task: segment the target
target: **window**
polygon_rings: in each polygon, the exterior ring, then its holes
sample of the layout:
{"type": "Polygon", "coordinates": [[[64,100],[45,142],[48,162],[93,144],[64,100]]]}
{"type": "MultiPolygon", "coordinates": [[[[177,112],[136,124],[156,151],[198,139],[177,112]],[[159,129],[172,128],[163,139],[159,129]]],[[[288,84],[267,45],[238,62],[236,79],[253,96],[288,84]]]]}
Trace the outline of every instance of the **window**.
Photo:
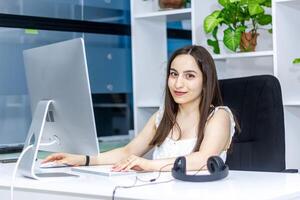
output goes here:
{"type": "MultiPolygon", "coordinates": [[[[128,137],[128,132],[133,129],[131,59],[130,16],[130,0],[14,0],[8,1],[0,0],[0,98],[0,147],[13,146],[24,143],[31,120],[30,101],[28,97],[22,54],[22,50],[78,37],[84,37],[87,57],[96,124],[99,137],[107,137],[116,136],[120,138],[128,137]]],[[[168,24],[169,48],[170,52],[182,45],[190,44],[190,31],[182,29],[182,22],[176,22],[168,24]]]]}

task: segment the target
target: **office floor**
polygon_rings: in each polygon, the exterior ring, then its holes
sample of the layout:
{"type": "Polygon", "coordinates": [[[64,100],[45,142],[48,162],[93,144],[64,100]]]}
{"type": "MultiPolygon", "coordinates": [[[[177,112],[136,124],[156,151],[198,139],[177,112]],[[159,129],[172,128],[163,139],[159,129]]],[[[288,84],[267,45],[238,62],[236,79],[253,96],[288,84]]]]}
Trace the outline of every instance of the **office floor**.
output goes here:
{"type": "MultiPolygon", "coordinates": [[[[112,141],[100,142],[99,144],[100,152],[103,152],[108,151],[115,148],[124,146],[125,145],[130,141],[127,140],[123,140],[125,141],[112,141]]],[[[0,160],[5,159],[18,157],[20,153],[10,153],[6,154],[0,154],[0,160]]],[[[38,157],[40,159],[42,159],[49,155],[52,152],[40,151],[39,150],[38,157]]]]}

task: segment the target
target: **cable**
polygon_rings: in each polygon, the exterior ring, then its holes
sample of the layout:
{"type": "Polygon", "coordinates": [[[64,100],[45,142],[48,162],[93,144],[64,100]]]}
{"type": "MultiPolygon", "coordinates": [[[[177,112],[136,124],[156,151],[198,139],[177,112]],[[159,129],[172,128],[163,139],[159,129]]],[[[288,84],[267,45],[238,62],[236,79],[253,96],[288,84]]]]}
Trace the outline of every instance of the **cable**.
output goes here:
{"type": "Polygon", "coordinates": [[[153,178],[149,180],[145,180],[141,179],[137,176],[136,175],[136,179],[142,182],[153,182],[157,180],[160,176],[162,172],[162,168],[163,169],[168,166],[171,165],[173,165],[173,163],[168,163],[170,164],[167,164],[163,166],[159,169],[157,177],[153,178]]]}
{"type": "Polygon", "coordinates": [[[40,146],[50,146],[60,142],[58,140],[57,138],[54,138],[54,140],[48,143],[41,143],[40,146]]]}
{"type": "Polygon", "coordinates": [[[156,178],[152,178],[152,179],[145,181],[147,180],[140,179],[136,174],[135,180],[133,184],[128,186],[116,186],[113,191],[112,198],[112,200],[115,200],[115,194],[117,190],[117,189],[121,188],[126,189],[135,187],[139,187],[148,185],[152,185],[157,184],[170,182],[174,180],[175,179],[167,180],[169,181],[159,182],[153,182],[156,181],[160,176],[163,168],[164,168],[170,165],[173,165],[173,163],[168,163],[170,164],[167,164],[161,167],[159,170],[158,176],[156,178]],[[147,182],[149,183],[138,185],[136,185],[136,184],[138,180],[142,182],[147,182]]]}
{"type": "Polygon", "coordinates": [[[112,200],[115,200],[115,194],[117,189],[122,188],[126,188],[124,189],[129,188],[135,187],[135,186],[137,182],[137,178],[135,178],[135,180],[133,184],[129,186],[115,186],[115,187],[112,194],[112,200]]]}
{"type": "Polygon", "coordinates": [[[207,167],[207,164],[202,165],[198,170],[197,170],[195,174],[192,174],[192,176],[194,176],[198,174],[206,165],[207,167]]]}
{"type": "Polygon", "coordinates": [[[174,179],[172,179],[165,181],[157,182],[153,182],[137,185],[136,184],[138,179],[137,178],[136,176],[135,181],[132,185],[128,186],[116,186],[113,191],[112,198],[112,200],[115,200],[115,196],[116,190],[120,188],[127,189],[136,187],[140,187],[150,185],[152,185],[166,183],[174,181],[174,179]]]}
{"type": "MultiPolygon", "coordinates": [[[[17,161],[13,171],[12,180],[10,187],[10,191],[11,197],[10,199],[13,200],[14,196],[14,183],[16,176],[17,172],[20,162],[22,159],[24,155],[27,151],[33,147],[33,145],[30,145],[26,147],[21,153],[17,161]]],[[[59,140],[55,139],[54,140],[48,143],[41,143],[40,146],[50,146],[56,143],[58,143],[58,141],[59,140]]]]}
{"type": "MultiPolygon", "coordinates": [[[[133,184],[128,186],[116,186],[113,191],[112,198],[112,200],[115,200],[115,196],[117,189],[122,189],[120,188],[127,189],[137,187],[139,187],[151,185],[166,183],[171,182],[175,180],[174,178],[166,181],[157,182],[153,182],[156,181],[160,176],[163,168],[164,168],[170,165],[173,165],[173,163],[169,163],[161,167],[158,172],[159,172],[156,178],[153,178],[149,180],[145,180],[141,179],[137,176],[136,175],[135,180],[133,184]],[[136,185],[136,184],[138,180],[142,182],[149,182],[145,184],[136,185]]],[[[196,171],[196,173],[192,175],[194,176],[197,175],[206,165],[206,164],[202,166],[196,171]]]]}
{"type": "Polygon", "coordinates": [[[14,195],[13,197],[13,195],[14,183],[16,175],[19,165],[20,162],[25,153],[31,148],[34,146],[32,145],[30,145],[26,147],[21,153],[17,161],[13,171],[12,180],[11,184],[10,189],[11,198],[9,199],[13,200],[14,195]]]}
{"type": "Polygon", "coordinates": [[[113,191],[112,200],[115,200],[115,196],[116,190],[120,188],[127,189],[136,187],[140,187],[144,186],[153,185],[165,183],[171,182],[175,180],[174,178],[166,181],[156,182],[147,183],[138,185],[136,185],[138,179],[136,177],[134,184],[129,186],[116,186],[113,191]]]}

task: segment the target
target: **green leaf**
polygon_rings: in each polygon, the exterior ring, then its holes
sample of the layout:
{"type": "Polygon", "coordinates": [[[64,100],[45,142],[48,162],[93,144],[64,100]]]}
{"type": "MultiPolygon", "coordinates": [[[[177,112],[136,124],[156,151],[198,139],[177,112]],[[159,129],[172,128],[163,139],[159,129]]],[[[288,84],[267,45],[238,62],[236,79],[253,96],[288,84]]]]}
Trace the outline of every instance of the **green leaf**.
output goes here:
{"type": "Polygon", "coordinates": [[[243,5],[249,4],[248,3],[249,0],[241,0],[240,4],[241,3],[243,5]]]}
{"type": "Polygon", "coordinates": [[[293,60],[293,64],[299,64],[300,62],[300,58],[296,58],[293,60]]]}
{"type": "Polygon", "coordinates": [[[241,0],[240,2],[245,5],[245,4],[249,5],[250,4],[261,4],[259,5],[266,3],[268,1],[272,1],[270,0],[241,0]]]}
{"type": "Polygon", "coordinates": [[[257,19],[257,22],[261,25],[267,25],[272,23],[272,16],[268,14],[262,14],[264,15],[260,15],[257,19]]]}
{"type": "Polygon", "coordinates": [[[213,47],[213,52],[216,54],[220,54],[219,42],[217,37],[218,27],[215,27],[213,31],[212,30],[212,35],[214,39],[215,40],[208,39],[207,42],[208,45],[213,47]]]}
{"type": "Polygon", "coordinates": [[[208,39],[207,42],[208,45],[213,47],[213,52],[216,54],[220,54],[219,42],[216,40],[214,40],[208,39]]]}
{"type": "Polygon", "coordinates": [[[248,26],[239,26],[236,30],[236,32],[241,32],[239,33],[245,32],[245,31],[247,27],[248,26]]]}
{"type": "Polygon", "coordinates": [[[212,32],[215,27],[217,27],[222,20],[223,19],[218,18],[218,17],[220,13],[220,11],[218,10],[216,11],[214,11],[211,15],[207,16],[204,20],[204,24],[203,24],[205,32],[208,33],[212,32]]]}
{"type": "Polygon", "coordinates": [[[224,7],[226,7],[228,5],[229,1],[230,0],[218,0],[218,3],[224,7]]]}
{"type": "Polygon", "coordinates": [[[272,28],[267,30],[269,31],[268,32],[272,34],[273,32],[272,28]]]}
{"type": "MultiPolygon", "coordinates": [[[[266,0],[254,0],[254,2],[257,2],[258,4],[263,4],[266,0]]],[[[253,0],[252,0],[253,1],[253,0]]]]}
{"type": "Polygon", "coordinates": [[[216,17],[214,18],[218,18],[220,14],[221,11],[219,10],[215,10],[212,14],[211,12],[211,16],[216,17]]]}
{"type": "Polygon", "coordinates": [[[219,39],[217,37],[218,27],[215,27],[212,33],[213,37],[217,40],[219,39]]]}
{"type": "Polygon", "coordinates": [[[239,2],[242,0],[229,0],[231,4],[232,3],[239,2]]]}
{"type": "Polygon", "coordinates": [[[221,10],[220,17],[222,18],[222,22],[223,22],[228,25],[235,25],[237,22],[237,14],[238,8],[236,4],[229,4],[227,7],[221,10]]]}
{"type": "Polygon", "coordinates": [[[229,28],[224,31],[224,33],[223,42],[226,47],[232,51],[236,52],[237,49],[240,43],[241,39],[241,29],[235,30],[229,28]]]}
{"type": "Polygon", "coordinates": [[[265,0],[265,2],[261,4],[264,5],[262,6],[269,7],[269,9],[272,5],[272,4],[271,0],[265,0]]]}
{"type": "Polygon", "coordinates": [[[253,2],[249,3],[248,8],[249,14],[252,16],[259,14],[264,13],[264,9],[257,3],[251,3],[253,2]]]}

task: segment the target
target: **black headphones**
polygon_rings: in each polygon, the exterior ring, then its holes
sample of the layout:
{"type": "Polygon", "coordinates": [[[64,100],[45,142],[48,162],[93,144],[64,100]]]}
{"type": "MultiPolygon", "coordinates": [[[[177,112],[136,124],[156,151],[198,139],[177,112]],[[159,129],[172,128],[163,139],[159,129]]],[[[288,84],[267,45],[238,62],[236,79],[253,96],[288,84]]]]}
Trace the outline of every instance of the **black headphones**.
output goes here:
{"type": "Polygon", "coordinates": [[[207,162],[207,166],[208,170],[211,173],[208,175],[187,175],[186,172],[186,158],[184,157],[178,157],[175,161],[172,170],[172,176],[176,179],[183,180],[181,181],[200,182],[206,182],[219,180],[224,178],[228,176],[229,170],[229,168],[223,161],[219,156],[213,156],[208,158],[207,162]]]}

